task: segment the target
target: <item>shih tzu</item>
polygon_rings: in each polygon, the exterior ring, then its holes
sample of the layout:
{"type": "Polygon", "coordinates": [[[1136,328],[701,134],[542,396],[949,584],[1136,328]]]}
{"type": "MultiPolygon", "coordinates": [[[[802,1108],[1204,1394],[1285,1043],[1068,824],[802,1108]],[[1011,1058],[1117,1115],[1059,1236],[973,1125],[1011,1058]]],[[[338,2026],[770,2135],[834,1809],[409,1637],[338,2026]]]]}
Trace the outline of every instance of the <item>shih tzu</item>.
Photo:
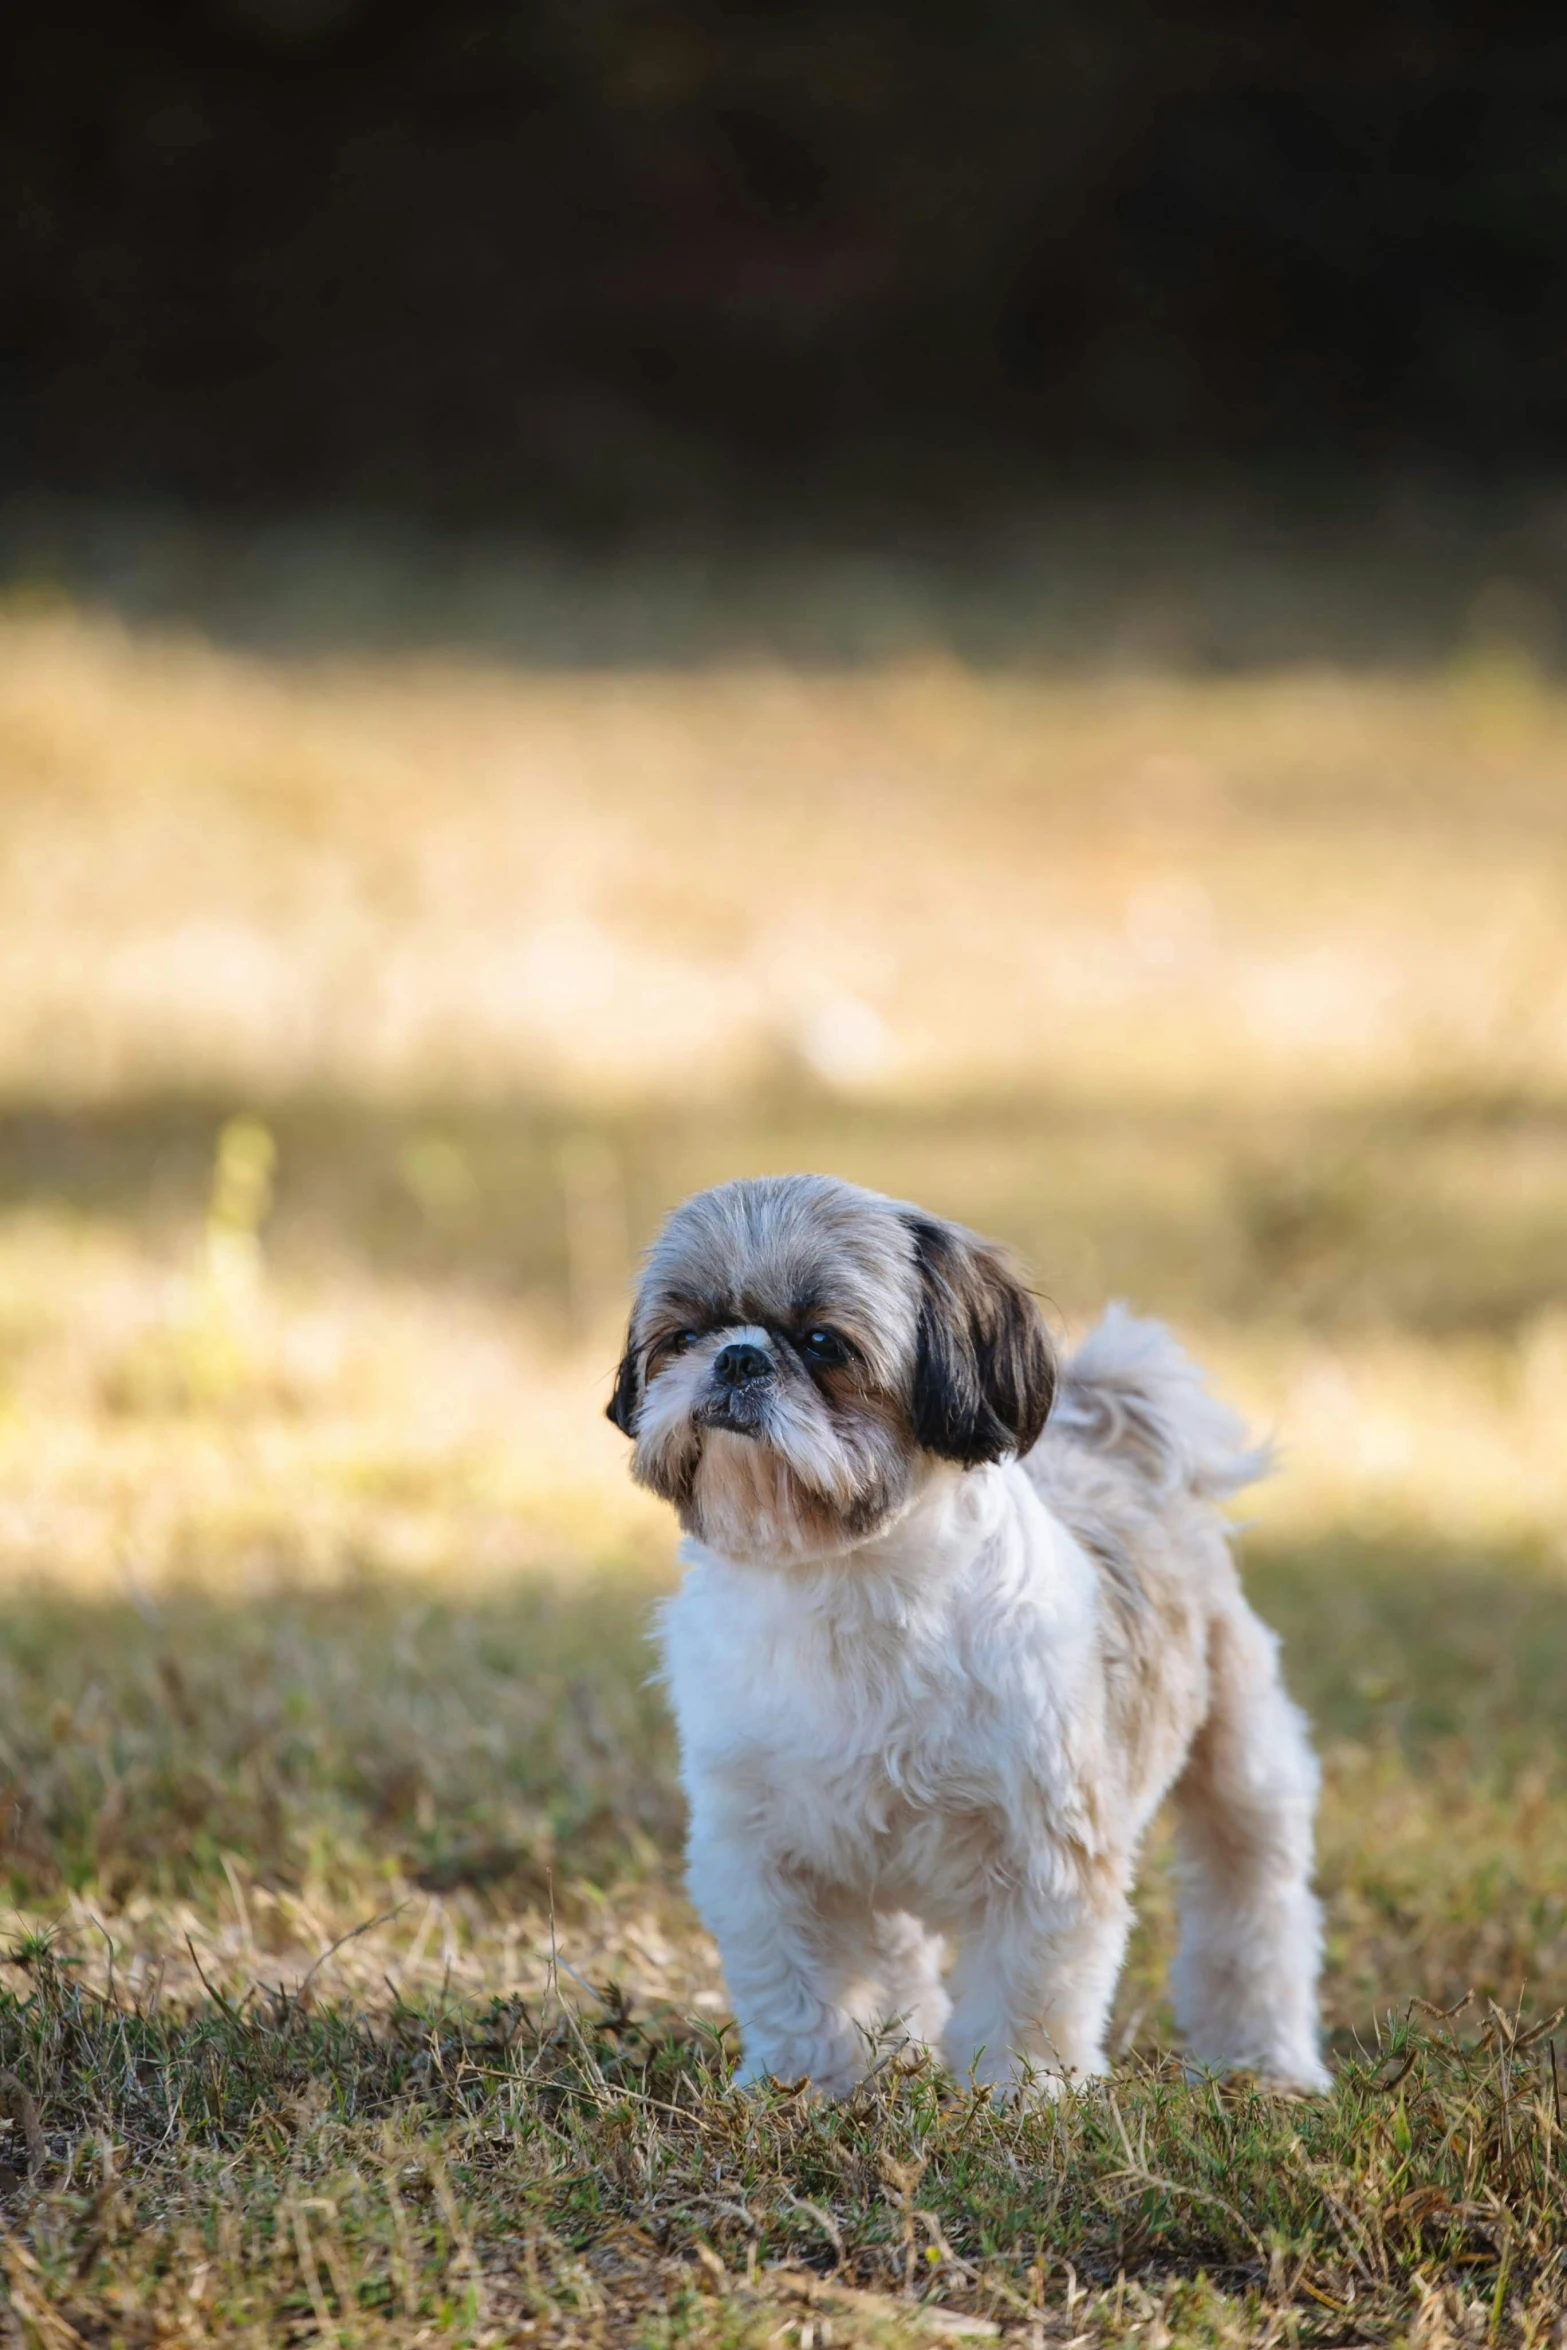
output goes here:
{"type": "Polygon", "coordinates": [[[690,1808],[689,1887],[719,1945],[743,2043],[742,2084],[770,2075],[839,2095],[863,2076],[884,2027],[939,2050],[957,2075],[1042,2095],[1102,2069],[1140,1839],[1167,1792],[1177,1805],[1182,1928],[1172,1990],[1190,2061],[1308,2090],[1327,2085],[1318,2047],[1319,1911],[1310,1886],[1316,1770],[1303,1721],[1279,1681],[1276,1640],[1245,1604],[1217,1503],[1266,1465],[1166,1329],[1114,1307],[1059,1370],[1037,1305],[1003,1253],[965,1229],[827,1176],[734,1181],[690,1198],[670,1219],[650,1251],[609,1413],[634,1442],[633,1475],[677,1507],[688,1571],[660,1626],[690,1808]]]}

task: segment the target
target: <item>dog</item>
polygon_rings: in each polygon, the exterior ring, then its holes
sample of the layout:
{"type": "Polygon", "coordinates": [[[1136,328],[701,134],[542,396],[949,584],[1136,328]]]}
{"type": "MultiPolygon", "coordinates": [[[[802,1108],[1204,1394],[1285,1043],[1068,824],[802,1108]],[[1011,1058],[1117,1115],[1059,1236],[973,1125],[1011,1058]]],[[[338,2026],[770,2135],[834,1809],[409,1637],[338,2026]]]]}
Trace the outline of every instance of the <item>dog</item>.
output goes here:
{"type": "Polygon", "coordinates": [[[726,1182],[677,1208],[649,1251],[608,1413],[633,1442],[632,1473],[679,1512],[686,1576],[658,1624],[689,1806],[688,1886],[719,1947],[744,2051],[737,2086],[771,2077],[841,2097],[863,2077],[886,2030],[996,2092],[1041,2097],[1106,2070],[1106,2029],[1126,1943],[1138,1845],[1167,1792],[1177,1808],[1181,1933],[1172,1996],[1192,2067],[1247,2070],[1296,2092],[1325,2088],[1316,2006],[1322,1931],[1311,1879],[1317,1772],[1304,1721],[1281,1686],[1276,1639],[1245,1603],[1218,1503],[1267,1467],[1167,1329],[1115,1306],[1059,1367],[1039,1306],[1006,1254],[965,1228],[828,1176],[795,1175],[726,1182]]]}

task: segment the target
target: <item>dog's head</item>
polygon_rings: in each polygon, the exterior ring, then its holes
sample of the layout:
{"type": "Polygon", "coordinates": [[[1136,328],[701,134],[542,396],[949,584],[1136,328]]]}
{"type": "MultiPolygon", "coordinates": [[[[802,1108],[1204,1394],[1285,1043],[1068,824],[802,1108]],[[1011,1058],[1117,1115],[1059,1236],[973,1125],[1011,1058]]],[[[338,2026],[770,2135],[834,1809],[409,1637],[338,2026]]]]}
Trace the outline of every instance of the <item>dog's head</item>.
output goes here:
{"type": "Polygon", "coordinates": [[[1054,1360],[1037,1304],[1001,1252],[965,1229],[830,1177],[799,1175],[732,1182],[693,1196],[672,1215],[650,1252],[608,1414],[634,1441],[633,1475],[676,1505],[685,1529],[730,1558],[817,1559],[848,1548],[889,1523],[906,1506],[932,1456],[969,1467],[1028,1451],[1042,1430],[1054,1390],[1054,1360]]]}

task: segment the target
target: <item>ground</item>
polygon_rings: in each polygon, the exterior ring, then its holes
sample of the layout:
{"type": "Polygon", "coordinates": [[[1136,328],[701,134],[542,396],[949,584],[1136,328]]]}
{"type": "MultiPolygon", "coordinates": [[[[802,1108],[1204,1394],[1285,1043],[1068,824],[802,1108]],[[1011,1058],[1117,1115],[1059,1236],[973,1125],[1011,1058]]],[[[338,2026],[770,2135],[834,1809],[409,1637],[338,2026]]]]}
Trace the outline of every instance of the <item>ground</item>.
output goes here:
{"type": "Polygon", "coordinates": [[[1558,2004],[1567,1999],[1567,1579],[1561,1534],[1567,1477],[1567,695],[1490,638],[1418,673],[1279,667],[1231,677],[960,660],[939,645],[851,662],[553,657],[547,668],[421,646],[239,652],[29,586],[0,618],[0,2149],[0,2338],[46,2346],[293,2340],[844,2345],[987,2326],[1022,2341],[1560,2343],[1567,2293],[1558,2004]],[[717,1960],[682,1899],[672,1741],[644,1636],[674,1545],[601,1416],[634,1254],[664,1207],[701,1180],[794,1165],[832,1168],[966,1218],[1019,1247],[1063,1330],[1114,1294],[1170,1316],[1281,1455],[1238,1538],[1325,1761],[1320,1855],[1334,2095],[1301,2103],[1182,2077],[1163,1999],[1172,1917],[1161,1837],[1149,1853],[1109,2084],[1028,2114],[888,2063],[846,2107],[725,2093],[733,2053],[717,1960]]]}

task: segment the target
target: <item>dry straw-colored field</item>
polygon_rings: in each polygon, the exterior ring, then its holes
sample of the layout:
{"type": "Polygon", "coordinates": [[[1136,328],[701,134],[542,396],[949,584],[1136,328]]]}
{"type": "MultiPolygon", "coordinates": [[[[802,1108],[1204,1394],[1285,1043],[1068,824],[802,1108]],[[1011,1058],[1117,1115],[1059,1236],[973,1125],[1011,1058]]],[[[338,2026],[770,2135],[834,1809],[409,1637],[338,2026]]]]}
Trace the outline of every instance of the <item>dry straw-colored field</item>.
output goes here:
{"type": "Polygon", "coordinates": [[[853,665],[508,666],[445,654],[243,655],[51,601],[18,599],[0,622],[0,1898],[9,1903],[0,1973],[0,2341],[561,2340],[853,2343],[980,2317],[1024,2340],[1550,2342],[1567,2306],[1558,2069],[1543,2021],[1567,1994],[1567,694],[1496,645],[1423,674],[1284,669],[1224,679],[969,668],[943,653],[853,665]],[[1329,2020],[1346,2085],[1322,2108],[1179,2084],[1159,2003],[1171,1912],[1156,1852],[1122,2005],[1123,2074],[1050,2117],[993,2114],[958,2084],[880,2076],[844,2115],[722,2097],[722,1981],[681,1899],[671,1745],[642,1645],[645,1605],[673,1571],[670,1527],[626,1483],[621,1441],[600,1417],[631,1265],[662,1208],[700,1181],[797,1164],[828,1167],[965,1217],[1020,1247],[1064,1326],[1116,1293],[1175,1318],[1283,1454],[1245,1538],[1250,1578],[1320,1728],[1329,2020]]]}

